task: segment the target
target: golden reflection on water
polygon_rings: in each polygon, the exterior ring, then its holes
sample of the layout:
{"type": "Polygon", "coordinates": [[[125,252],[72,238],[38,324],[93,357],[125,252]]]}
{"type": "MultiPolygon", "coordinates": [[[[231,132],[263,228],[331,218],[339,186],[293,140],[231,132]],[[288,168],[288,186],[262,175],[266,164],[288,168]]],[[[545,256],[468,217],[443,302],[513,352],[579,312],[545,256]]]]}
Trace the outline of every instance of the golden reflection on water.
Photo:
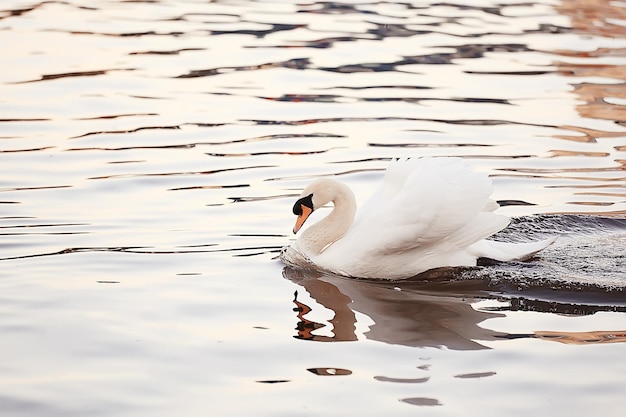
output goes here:
{"type": "MultiPolygon", "coordinates": [[[[626,127],[626,107],[624,103],[620,104],[611,103],[611,98],[626,100],[626,64],[605,63],[600,62],[592,64],[585,64],[569,62],[555,62],[560,74],[566,77],[593,77],[608,78],[616,81],[608,83],[589,81],[578,83],[573,83],[574,92],[584,103],[577,105],[576,109],[582,117],[614,121],[620,127],[626,127]]],[[[591,35],[597,35],[615,39],[626,38],[626,30],[624,26],[611,23],[616,20],[626,21],[626,7],[614,7],[604,0],[562,0],[561,4],[554,8],[571,19],[572,29],[576,32],[591,35]]],[[[613,48],[603,47],[592,51],[568,50],[558,50],[553,53],[570,58],[604,58],[611,62],[615,62],[611,58],[626,58],[626,48],[620,47],[613,48]]],[[[581,131],[587,141],[593,141],[597,138],[626,137],[624,130],[613,132],[594,130],[581,131]]]]}
{"type": "Polygon", "coordinates": [[[587,344],[621,343],[626,342],[626,330],[622,331],[601,331],[579,332],[567,332],[545,331],[537,331],[534,333],[534,337],[539,339],[558,342],[566,344],[580,345],[587,344]]]}
{"type": "MultiPolygon", "coordinates": [[[[614,153],[625,151],[621,143],[626,137],[626,108],[624,101],[626,97],[626,47],[599,47],[594,50],[557,50],[552,52],[567,59],[554,63],[562,76],[576,78],[588,78],[583,82],[572,82],[573,92],[583,103],[576,105],[577,112],[584,118],[613,121],[617,128],[613,131],[609,131],[573,126],[561,126],[566,130],[574,131],[578,135],[554,135],[558,138],[575,141],[593,143],[603,140],[614,140],[613,152],[574,152],[566,150],[550,150],[551,157],[568,156],[582,156],[612,159],[615,164],[612,168],[574,170],[580,172],[596,172],[605,171],[626,172],[626,159],[617,157],[614,153]],[[586,59],[595,58],[597,63],[568,62],[572,58],[586,59]],[[596,81],[598,77],[611,82],[596,81]]],[[[616,20],[624,21],[626,17],[626,8],[613,6],[603,0],[564,0],[554,8],[571,19],[572,30],[578,33],[601,36],[616,39],[626,39],[626,31],[623,25],[611,23],[616,20]]],[[[569,188],[590,188],[595,190],[574,193],[575,195],[586,196],[626,198],[626,192],[622,192],[626,176],[619,177],[586,178],[586,182],[604,181],[609,184],[579,185],[570,185],[569,188]],[[610,188],[611,192],[603,192],[601,188],[610,188]]],[[[612,203],[599,201],[571,201],[570,203],[582,206],[609,207],[612,203]]],[[[626,211],[619,210],[604,214],[621,216],[626,215],[626,211]]]]}

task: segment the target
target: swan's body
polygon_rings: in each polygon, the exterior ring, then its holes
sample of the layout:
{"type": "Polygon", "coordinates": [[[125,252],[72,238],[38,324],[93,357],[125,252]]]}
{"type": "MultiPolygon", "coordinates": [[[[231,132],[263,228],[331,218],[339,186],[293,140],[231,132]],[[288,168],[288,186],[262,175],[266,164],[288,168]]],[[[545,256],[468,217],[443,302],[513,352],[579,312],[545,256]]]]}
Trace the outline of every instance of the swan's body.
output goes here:
{"type": "Polygon", "coordinates": [[[509,225],[509,217],[492,213],[498,206],[490,197],[493,190],[488,175],[475,172],[459,158],[421,158],[394,160],[388,165],[383,182],[364,205],[355,220],[356,202],[352,191],[345,185],[330,179],[317,180],[305,188],[292,211],[299,216],[293,233],[298,231],[311,212],[332,201],[335,206],[330,214],[305,230],[293,244],[283,250],[280,257],[285,263],[298,267],[312,267],[344,276],[368,278],[397,279],[408,278],[430,269],[445,266],[475,266],[478,258],[485,257],[501,261],[524,260],[548,246],[554,239],[525,243],[507,243],[484,239],[509,225]]]}

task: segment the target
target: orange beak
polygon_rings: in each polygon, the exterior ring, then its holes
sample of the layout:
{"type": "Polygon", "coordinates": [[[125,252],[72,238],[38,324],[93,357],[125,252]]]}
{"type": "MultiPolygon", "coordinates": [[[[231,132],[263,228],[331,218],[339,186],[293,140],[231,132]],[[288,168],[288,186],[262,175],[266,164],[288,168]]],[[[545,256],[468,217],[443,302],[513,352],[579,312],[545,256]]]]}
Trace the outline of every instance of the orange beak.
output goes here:
{"type": "Polygon", "coordinates": [[[311,208],[303,204],[301,204],[301,214],[298,215],[296,223],[293,229],[293,233],[296,234],[300,229],[313,211],[311,208]]]}

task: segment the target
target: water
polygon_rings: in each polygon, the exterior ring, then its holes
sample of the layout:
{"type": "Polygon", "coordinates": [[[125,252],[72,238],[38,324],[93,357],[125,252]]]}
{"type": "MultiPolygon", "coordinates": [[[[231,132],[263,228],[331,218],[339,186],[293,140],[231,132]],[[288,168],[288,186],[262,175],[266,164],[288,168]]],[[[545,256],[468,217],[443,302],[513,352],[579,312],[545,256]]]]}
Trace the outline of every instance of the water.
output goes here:
{"type": "Polygon", "coordinates": [[[3,47],[0,81],[0,344],[0,411],[11,416],[242,415],[461,415],[472,409],[482,414],[621,415],[624,387],[625,295],[625,120],[626,8],[622,2],[540,1],[536,2],[386,3],[205,2],[164,0],[155,2],[99,1],[41,2],[5,1],[0,8],[0,41],[3,47]],[[502,213],[519,218],[500,238],[515,239],[557,231],[564,237],[530,263],[486,265],[471,269],[431,271],[424,279],[392,284],[350,280],[284,268],[274,257],[291,240],[293,198],[314,178],[332,174],[350,185],[362,202],[379,179],[389,157],[422,155],[461,156],[492,177],[502,213]]]}

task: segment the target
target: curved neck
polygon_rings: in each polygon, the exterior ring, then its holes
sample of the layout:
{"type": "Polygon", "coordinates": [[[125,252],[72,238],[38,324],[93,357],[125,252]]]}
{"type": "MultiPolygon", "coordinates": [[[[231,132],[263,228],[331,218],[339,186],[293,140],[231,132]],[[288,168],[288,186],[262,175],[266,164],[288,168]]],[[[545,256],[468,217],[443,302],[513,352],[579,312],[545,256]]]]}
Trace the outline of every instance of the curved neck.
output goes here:
{"type": "Polygon", "coordinates": [[[335,191],[330,201],[333,202],[334,207],[329,215],[311,226],[304,231],[298,240],[301,249],[310,256],[319,255],[325,248],[339,239],[346,233],[353,223],[356,211],[356,201],[354,195],[348,186],[340,183],[336,183],[335,191]]]}

